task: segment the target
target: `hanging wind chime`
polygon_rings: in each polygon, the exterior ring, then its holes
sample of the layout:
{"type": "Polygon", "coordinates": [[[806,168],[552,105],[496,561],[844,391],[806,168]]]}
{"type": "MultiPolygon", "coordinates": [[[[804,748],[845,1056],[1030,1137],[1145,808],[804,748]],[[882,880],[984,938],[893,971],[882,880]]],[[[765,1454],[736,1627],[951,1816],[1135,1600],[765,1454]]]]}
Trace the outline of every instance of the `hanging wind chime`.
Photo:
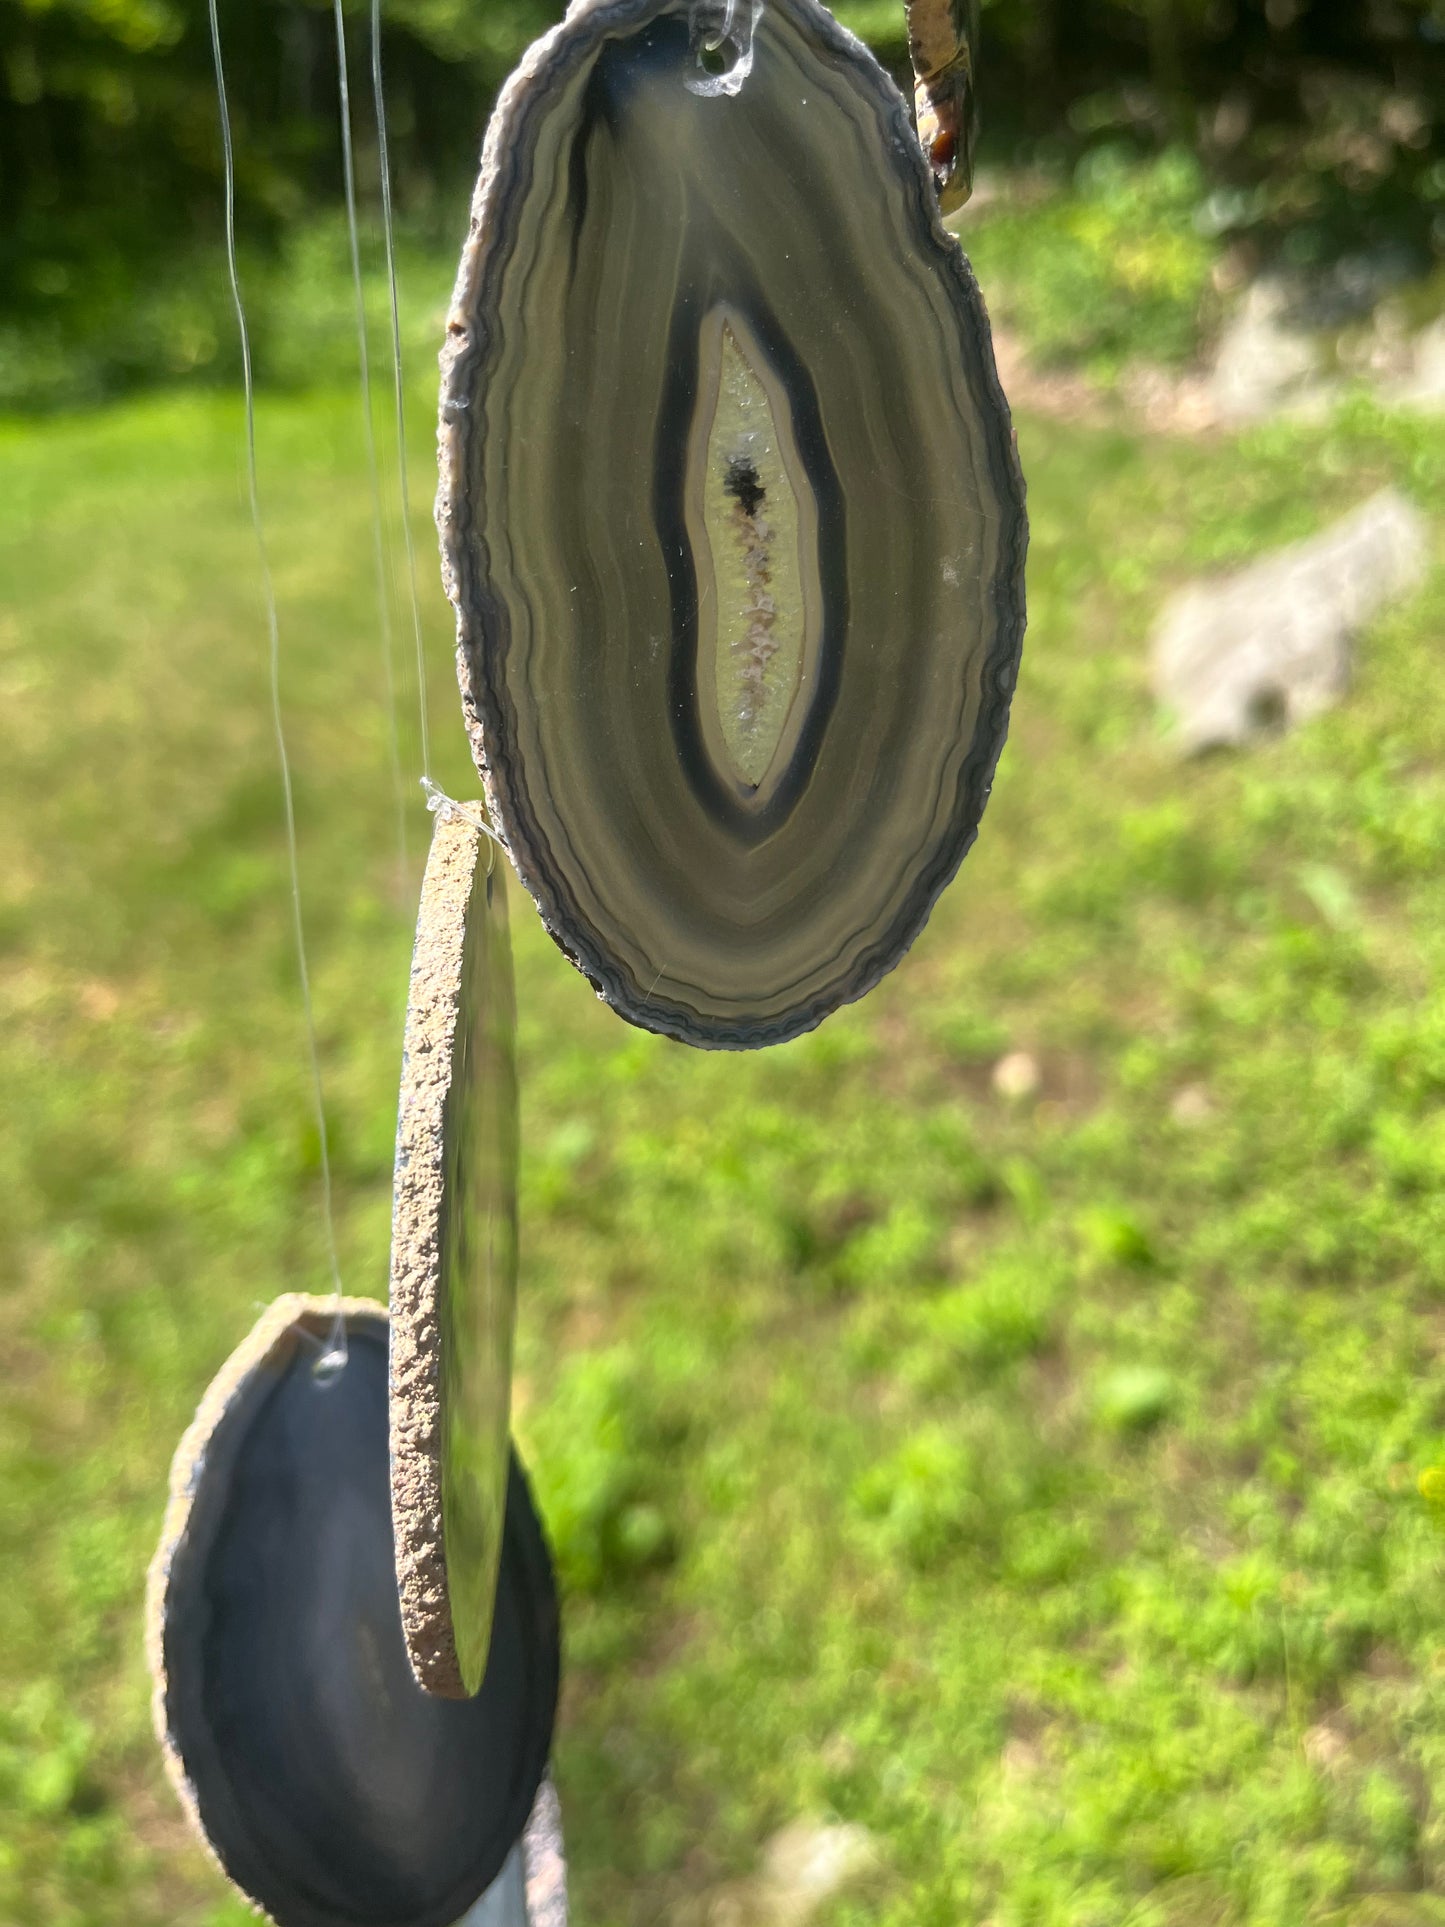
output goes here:
{"type": "MultiPolygon", "coordinates": [[[[576,0],[565,21],[529,50],[493,113],[443,351],[438,517],[446,588],[456,610],[463,712],[488,811],[428,791],[436,818],[413,955],[398,1121],[389,1302],[282,1297],[218,1374],[179,1450],[148,1604],[157,1729],[186,1809],[230,1879],[281,1927],[556,1927],[567,1913],[556,1802],[546,1775],[559,1681],[557,1608],[551,1563],[508,1432],[517,1260],[517,1085],[503,850],[559,945],[621,1017],[698,1047],[753,1049],[797,1035],[872,987],[903,955],[975,837],[1004,737],[1024,626],[1023,484],[976,282],[939,212],[966,199],[971,174],[976,36],[971,0],[915,0],[907,7],[919,126],[868,51],[815,0],[576,0]]],[[[251,416],[249,351],[234,264],[230,145],[215,0],[210,1],[229,185],[228,233],[251,416]]],[[[375,4],[372,45],[390,262],[390,207],[375,4]]],[[[337,0],[349,205],[351,180],[342,20],[337,0]]],[[[398,438],[404,443],[393,279],[398,438]]]]}

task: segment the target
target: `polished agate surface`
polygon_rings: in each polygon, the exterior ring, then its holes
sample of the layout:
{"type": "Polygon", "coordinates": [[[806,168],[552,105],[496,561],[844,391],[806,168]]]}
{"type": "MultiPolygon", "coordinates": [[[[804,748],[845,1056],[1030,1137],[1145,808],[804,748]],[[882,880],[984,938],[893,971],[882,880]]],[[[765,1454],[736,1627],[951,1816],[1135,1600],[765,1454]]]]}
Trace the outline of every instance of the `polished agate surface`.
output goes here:
{"type": "Polygon", "coordinates": [[[967,263],[942,225],[902,97],[868,54],[812,0],[718,7],[667,0],[583,0],[514,75],[493,121],[444,355],[439,519],[473,745],[509,853],[556,940],[624,1017],[698,1045],[749,1047],[790,1037],[869,988],[906,950],[974,837],[1006,728],[1023,627],[1024,494],[982,304],[967,263]]]}
{"type": "Polygon", "coordinates": [[[522,1832],[546,1767],[558,1681],[557,1607],[548,1558],[520,1469],[513,1461],[490,1656],[481,1692],[460,1704],[424,1694],[409,1669],[397,1605],[388,1486],[386,1320],[379,1307],[349,1306],[347,1362],[339,1372],[316,1374],[331,1331],[332,1308],[315,1300],[284,1300],[219,1375],[177,1457],[165,1533],[152,1571],[150,1630],[158,1722],[173,1774],[192,1817],[230,1878],[281,1927],[450,1927],[496,1878],[522,1832]]]}

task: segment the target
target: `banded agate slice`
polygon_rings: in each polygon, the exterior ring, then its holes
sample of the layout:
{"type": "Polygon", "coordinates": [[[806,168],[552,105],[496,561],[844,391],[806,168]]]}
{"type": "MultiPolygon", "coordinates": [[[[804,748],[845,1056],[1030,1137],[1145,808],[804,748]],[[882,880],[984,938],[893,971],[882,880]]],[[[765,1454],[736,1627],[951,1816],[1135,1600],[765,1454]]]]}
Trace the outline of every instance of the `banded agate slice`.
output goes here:
{"type": "Polygon", "coordinates": [[[555,1713],[559,1662],[557,1603],[549,1558],[518,1461],[512,1458],[490,1653],[481,1692],[461,1703],[424,1694],[410,1671],[397,1606],[388,1482],[386,1313],[364,1300],[343,1301],[349,1348],[340,1371],[316,1374],[336,1317],[333,1301],[289,1295],[274,1303],[215,1378],[175,1456],[163,1534],[149,1573],[146,1624],[156,1723],[170,1775],[194,1826],[240,1892],[280,1927],[451,1927],[495,1882],[514,1851],[543,1784],[555,1713]]]}
{"type": "Polygon", "coordinates": [[[903,955],[974,838],[1004,737],[1023,628],[1024,492],[982,302],[967,262],[940,224],[928,171],[894,84],[814,0],[581,0],[513,75],[490,128],[443,361],[439,523],[447,587],[457,608],[463,706],[494,819],[549,931],[607,1001],[632,1022],[700,1046],[756,1047],[794,1036],[868,989],[903,955]]]}

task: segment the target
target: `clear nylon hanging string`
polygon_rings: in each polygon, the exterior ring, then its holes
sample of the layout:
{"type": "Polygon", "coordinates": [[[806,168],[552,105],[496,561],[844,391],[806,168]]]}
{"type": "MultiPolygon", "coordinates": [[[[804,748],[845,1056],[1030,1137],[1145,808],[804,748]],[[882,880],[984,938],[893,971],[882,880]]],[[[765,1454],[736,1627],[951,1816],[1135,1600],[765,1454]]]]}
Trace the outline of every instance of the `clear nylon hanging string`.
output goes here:
{"type": "Polygon", "coordinates": [[[236,248],[234,151],[225,79],[217,0],[207,0],[223,152],[225,231],[229,280],[242,357],[245,421],[246,465],[250,511],[261,577],[268,633],[271,710],[283,791],[293,927],[321,1166],[325,1236],[336,1310],[327,1349],[316,1369],[334,1374],[346,1363],[347,1337],[341,1306],[342,1289],[335,1231],[328,1133],[303,923],[293,785],[281,707],[279,626],[276,599],[260,507],[256,452],[254,382],[249,332],[239,274],[236,248]]]}
{"type": "Polygon", "coordinates": [[[406,804],[400,756],[394,646],[388,591],[382,501],[373,418],[364,294],[359,244],[346,37],[341,0],[334,0],[333,11],[339,82],[340,122],[344,185],[356,321],[364,438],[371,499],[372,543],[382,649],[391,774],[396,807],[401,875],[405,877],[407,858],[406,804]]]}
{"type": "Polygon", "coordinates": [[[392,364],[406,578],[414,644],[423,780],[424,788],[431,784],[428,700],[409,493],[403,375],[395,253],[393,205],[381,50],[381,0],[371,0],[371,65],[378,148],[390,314],[392,364]]]}
{"type": "Polygon", "coordinates": [[[736,14],[737,0],[726,0],[726,9],[721,27],[712,34],[704,37],[702,44],[707,51],[714,53],[720,51],[731,35],[736,14]]]}

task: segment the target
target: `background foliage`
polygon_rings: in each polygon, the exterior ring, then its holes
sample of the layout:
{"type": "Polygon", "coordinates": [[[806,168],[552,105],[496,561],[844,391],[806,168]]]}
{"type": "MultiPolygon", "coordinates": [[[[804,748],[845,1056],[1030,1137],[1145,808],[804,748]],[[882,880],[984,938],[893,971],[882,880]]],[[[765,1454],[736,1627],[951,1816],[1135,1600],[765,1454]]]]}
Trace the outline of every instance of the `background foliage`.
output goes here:
{"type": "MultiPolygon", "coordinates": [[[[1179,209],[1181,222],[1246,236],[1262,257],[1284,249],[1303,262],[1386,242],[1419,266],[1445,245],[1445,0],[995,0],[985,9],[985,158],[1060,170],[1101,141],[1147,156],[1181,144],[1195,156],[1198,188],[1179,209]]],[[[219,147],[204,0],[0,0],[0,405],[73,404],[145,379],[190,372],[235,373],[214,258],[220,222],[219,147]]],[[[260,327],[293,327],[276,309],[339,254],[330,223],[340,195],[337,80],[331,9],[321,0],[219,0],[240,158],[239,210],[260,327]]],[[[561,12],[552,0],[383,0],[385,58],[399,202],[414,243],[454,249],[491,95],[524,44],[561,12]]],[[[901,0],[843,0],[838,9],[901,75],[907,71],[901,0]]],[[[372,174],[366,8],[347,0],[353,99],[363,175],[372,174]]],[[[282,349],[267,371],[291,371],[282,349]]]]}

